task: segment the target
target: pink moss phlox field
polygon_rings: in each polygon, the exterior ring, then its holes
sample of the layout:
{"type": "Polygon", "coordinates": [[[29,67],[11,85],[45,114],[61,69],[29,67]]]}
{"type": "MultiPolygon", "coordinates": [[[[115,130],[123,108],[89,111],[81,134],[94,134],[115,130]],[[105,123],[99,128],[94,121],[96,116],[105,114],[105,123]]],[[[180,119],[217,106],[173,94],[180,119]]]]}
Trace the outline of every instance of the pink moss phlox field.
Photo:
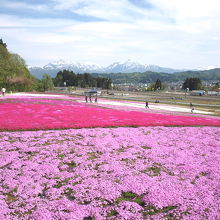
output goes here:
{"type": "Polygon", "coordinates": [[[206,219],[213,220],[220,219],[219,209],[220,205],[220,167],[220,127],[161,127],[116,128],[73,129],[67,130],[4,132],[0,132],[0,219],[29,219],[36,220],[69,219],[82,220],[83,218],[100,220],[109,219],[133,219],[137,220],[146,219],[182,219],[195,220],[206,219]]]}
{"type": "Polygon", "coordinates": [[[89,103],[81,103],[71,100],[24,98],[17,99],[2,99],[0,103],[1,108],[0,115],[0,130],[26,130],[47,129],[70,128],[102,127],[117,126],[177,126],[175,125],[184,126],[204,125],[211,126],[220,126],[220,119],[216,118],[207,118],[184,116],[149,113],[134,111],[127,111],[103,108],[95,106],[89,103]]]}

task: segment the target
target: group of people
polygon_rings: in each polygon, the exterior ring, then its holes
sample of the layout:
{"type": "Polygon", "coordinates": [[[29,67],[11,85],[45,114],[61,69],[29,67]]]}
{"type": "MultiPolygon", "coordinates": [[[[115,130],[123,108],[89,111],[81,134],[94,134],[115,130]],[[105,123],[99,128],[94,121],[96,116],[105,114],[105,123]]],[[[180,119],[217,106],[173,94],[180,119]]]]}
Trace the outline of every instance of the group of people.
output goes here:
{"type": "MultiPolygon", "coordinates": [[[[93,96],[89,95],[90,96],[85,95],[85,101],[88,102],[88,96],[91,103],[92,103],[92,98],[91,97],[93,96]]],[[[95,97],[95,102],[99,101],[97,99],[97,94],[95,97]]]]}
{"type": "Polygon", "coordinates": [[[6,89],[3,87],[1,90],[2,95],[5,96],[6,89]]]}

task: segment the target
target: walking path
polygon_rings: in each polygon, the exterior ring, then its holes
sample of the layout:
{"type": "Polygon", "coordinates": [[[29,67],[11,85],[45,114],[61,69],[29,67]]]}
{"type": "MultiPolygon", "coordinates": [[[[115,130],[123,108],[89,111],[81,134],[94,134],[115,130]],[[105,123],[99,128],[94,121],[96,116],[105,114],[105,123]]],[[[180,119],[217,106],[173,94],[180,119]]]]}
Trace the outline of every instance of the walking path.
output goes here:
{"type": "MultiPolygon", "coordinates": [[[[156,110],[162,110],[169,111],[182,112],[191,113],[191,108],[183,107],[174,106],[170,105],[158,104],[149,104],[149,109],[156,110]]],[[[118,101],[104,101],[100,99],[98,100],[98,104],[110,105],[119,106],[123,106],[139,108],[145,108],[145,104],[143,103],[128,102],[118,101]]],[[[212,114],[214,113],[210,112],[198,110],[195,109],[193,112],[193,113],[202,114],[212,114]]],[[[83,102],[85,101],[81,101],[79,102],[83,102]]]]}
{"type": "MultiPolygon", "coordinates": [[[[115,101],[111,100],[107,100],[99,99],[97,105],[101,104],[102,105],[106,105],[119,106],[123,107],[123,106],[145,109],[145,103],[138,102],[120,101],[119,100],[115,101]]],[[[178,112],[191,113],[191,108],[175,106],[164,104],[156,104],[150,103],[149,105],[149,109],[154,110],[158,110],[174,112],[178,112]]],[[[74,98],[67,95],[53,94],[41,94],[23,93],[16,93],[12,94],[8,94],[3,98],[10,98],[22,96],[31,97],[49,97],[70,99],[74,99],[74,98]]],[[[193,113],[200,114],[208,114],[210,115],[214,113],[212,112],[204,111],[195,109],[193,112],[193,113]]],[[[85,102],[84,100],[79,98],[77,101],[82,103],[86,103],[85,102]]]]}

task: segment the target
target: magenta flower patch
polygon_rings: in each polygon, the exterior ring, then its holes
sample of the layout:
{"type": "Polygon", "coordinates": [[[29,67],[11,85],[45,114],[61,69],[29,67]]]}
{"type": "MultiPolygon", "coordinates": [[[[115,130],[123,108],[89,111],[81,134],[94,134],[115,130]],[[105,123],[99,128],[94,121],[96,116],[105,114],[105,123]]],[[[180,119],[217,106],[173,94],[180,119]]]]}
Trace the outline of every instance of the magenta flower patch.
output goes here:
{"type": "Polygon", "coordinates": [[[82,104],[72,100],[39,99],[29,98],[21,98],[17,99],[3,99],[0,104],[1,108],[0,115],[0,130],[24,130],[49,129],[72,128],[100,127],[121,126],[205,126],[220,126],[220,119],[216,118],[194,117],[189,116],[173,115],[150,113],[134,111],[127,111],[104,108],[88,104],[82,104]]]}

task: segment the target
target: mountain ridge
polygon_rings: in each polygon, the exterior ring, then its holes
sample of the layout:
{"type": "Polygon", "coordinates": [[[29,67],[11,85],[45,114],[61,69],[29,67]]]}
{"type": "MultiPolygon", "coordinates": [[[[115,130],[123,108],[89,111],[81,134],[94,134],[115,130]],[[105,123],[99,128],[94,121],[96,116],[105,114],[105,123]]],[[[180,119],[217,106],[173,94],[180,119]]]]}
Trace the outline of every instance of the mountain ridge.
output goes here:
{"type": "Polygon", "coordinates": [[[42,78],[43,74],[46,73],[50,75],[52,76],[50,77],[55,77],[58,71],[63,70],[63,69],[70,70],[76,73],[101,73],[105,74],[114,73],[129,73],[138,72],[142,73],[147,71],[158,72],[162,72],[171,74],[177,72],[182,71],[184,70],[179,70],[170,68],[162,67],[155,65],[140,64],[140,63],[129,60],[128,60],[124,62],[115,62],[105,67],[94,63],[88,62],[87,63],[73,62],[61,60],[60,60],[53,62],[46,65],[42,67],[29,67],[29,71],[36,77],[38,78],[42,78]]]}

